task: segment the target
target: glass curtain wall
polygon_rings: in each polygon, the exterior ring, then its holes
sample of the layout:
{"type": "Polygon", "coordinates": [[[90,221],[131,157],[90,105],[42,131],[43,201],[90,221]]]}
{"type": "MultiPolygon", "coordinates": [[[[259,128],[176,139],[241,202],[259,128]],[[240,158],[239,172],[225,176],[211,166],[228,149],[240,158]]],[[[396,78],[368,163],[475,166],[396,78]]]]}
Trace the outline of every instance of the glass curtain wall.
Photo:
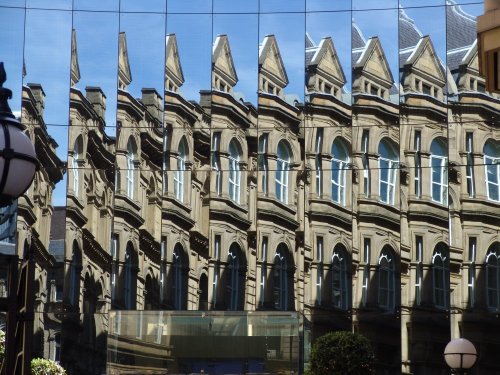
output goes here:
{"type": "MultiPolygon", "coordinates": [[[[213,311],[285,311],[302,313],[313,339],[333,330],[357,331],[369,338],[376,351],[376,373],[439,374],[447,370],[441,354],[450,338],[467,337],[480,352],[476,373],[499,372],[492,358],[500,345],[495,333],[500,306],[499,249],[500,161],[499,96],[485,91],[485,79],[479,75],[475,18],[483,12],[482,3],[463,0],[344,0],[332,2],[313,0],[256,0],[241,2],[225,0],[156,0],[145,3],[129,0],[4,0],[0,6],[0,53],[8,76],[4,86],[14,91],[9,105],[35,146],[40,165],[31,188],[13,205],[0,210],[0,306],[34,309],[34,322],[9,321],[5,310],[0,312],[0,329],[9,330],[8,347],[24,348],[27,355],[57,361],[70,373],[105,373],[107,333],[130,329],[125,338],[155,354],[152,368],[159,369],[168,362],[168,313],[148,314],[143,310],[213,311]],[[25,296],[19,297],[11,269],[19,260],[19,280],[28,280],[25,296]],[[124,325],[125,310],[139,312],[124,325]]],[[[200,361],[194,366],[178,363],[170,369],[183,373],[219,368],[217,361],[200,361]]],[[[267,364],[280,362],[278,346],[267,352],[267,364]]],[[[246,372],[262,371],[251,362],[246,372]]]]}

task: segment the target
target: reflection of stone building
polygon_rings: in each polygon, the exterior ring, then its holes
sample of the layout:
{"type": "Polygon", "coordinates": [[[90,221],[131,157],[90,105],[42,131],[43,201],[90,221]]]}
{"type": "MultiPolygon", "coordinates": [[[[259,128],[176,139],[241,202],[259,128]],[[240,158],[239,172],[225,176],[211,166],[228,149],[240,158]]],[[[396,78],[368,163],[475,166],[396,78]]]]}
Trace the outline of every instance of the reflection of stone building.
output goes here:
{"type": "MultiPolygon", "coordinates": [[[[444,365],[441,354],[449,338],[462,335],[474,341],[483,359],[499,347],[498,339],[491,335],[499,325],[495,314],[500,309],[499,162],[498,98],[484,92],[484,83],[477,70],[474,20],[455,6],[448,9],[448,62],[441,61],[431,36],[423,36],[409,16],[400,11],[399,73],[392,70],[379,37],[365,38],[355,24],[352,30],[352,66],[342,66],[333,40],[327,36],[317,43],[306,36],[305,66],[306,104],[287,94],[288,77],[275,35],[266,35],[258,49],[258,104],[251,104],[234,92],[238,76],[227,35],[214,38],[211,87],[202,88],[199,102],[189,101],[181,93],[185,78],[175,33],[165,36],[165,91],[143,88],[138,100],[130,90],[134,67],[129,64],[126,33],[119,34],[117,129],[116,140],[105,132],[106,95],[97,87],[87,87],[85,96],[76,86],[80,78],[75,33],[73,39],[66,207],[56,212],[64,217],[65,234],[49,237],[52,215],[51,195],[54,184],[63,177],[63,164],[54,154],[55,147],[43,124],[43,89],[33,84],[23,90],[23,120],[43,162],[32,189],[18,202],[18,249],[31,248],[37,258],[37,312],[66,312],[59,330],[59,317],[48,315],[36,321],[44,340],[35,350],[57,359],[56,348],[61,343],[61,361],[74,371],[97,372],[102,368],[108,310],[293,310],[302,312],[311,323],[313,338],[330,330],[357,330],[374,341],[380,371],[412,373],[440,373],[444,365]],[[348,92],[347,71],[352,68],[352,92],[348,92]],[[69,362],[78,351],[86,360],[69,362]]],[[[497,369],[484,359],[480,371],[491,373],[497,369]]]]}

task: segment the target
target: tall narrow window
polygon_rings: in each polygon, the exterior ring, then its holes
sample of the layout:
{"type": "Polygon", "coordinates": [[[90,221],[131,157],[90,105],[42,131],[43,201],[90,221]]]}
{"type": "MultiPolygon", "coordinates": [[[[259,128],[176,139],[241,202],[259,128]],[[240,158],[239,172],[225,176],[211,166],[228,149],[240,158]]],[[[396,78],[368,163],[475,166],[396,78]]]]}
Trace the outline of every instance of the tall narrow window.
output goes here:
{"type": "Polygon", "coordinates": [[[240,203],[240,184],[241,174],[239,162],[240,162],[240,154],[235,140],[233,139],[229,145],[229,193],[230,199],[237,203],[240,203]]]}
{"type": "Polygon", "coordinates": [[[267,272],[267,252],[268,240],[267,236],[262,238],[261,253],[261,259],[262,263],[261,268],[260,292],[260,300],[259,302],[260,306],[263,306],[265,301],[265,291],[267,272]]]}
{"type": "Polygon", "coordinates": [[[316,240],[316,253],[317,267],[316,294],[317,294],[316,299],[316,303],[321,306],[322,302],[322,297],[323,289],[322,291],[323,277],[323,237],[318,236],[316,240]]]}
{"type": "Polygon", "coordinates": [[[371,246],[370,239],[365,237],[363,247],[363,261],[364,265],[363,269],[363,273],[362,296],[362,302],[365,307],[368,300],[368,291],[370,279],[370,266],[371,246]]]}
{"type": "Polygon", "coordinates": [[[167,124],[164,134],[163,151],[163,180],[162,182],[163,192],[166,193],[168,192],[168,172],[166,172],[170,170],[170,142],[172,138],[172,128],[170,124],[167,124]]]}
{"type": "Polygon", "coordinates": [[[176,199],[183,203],[184,200],[184,180],[186,168],[186,161],[188,153],[188,147],[185,138],[182,138],[179,144],[177,160],[177,166],[174,177],[174,191],[176,199]]]}
{"type": "Polygon", "coordinates": [[[485,143],[484,150],[484,161],[485,165],[486,185],[487,196],[489,200],[496,201],[500,201],[500,142],[496,142],[496,144],[493,140],[489,140],[485,143]]]}
{"type": "Polygon", "coordinates": [[[180,310],[184,309],[185,304],[186,296],[185,284],[187,280],[185,279],[184,270],[185,266],[183,260],[183,250],[181,245],[177,244],[175,248],[173,253],[172,266],[173,270],[172,271],[173,275],[172,276],[173,282],[172,284],[173,306],[175,310],[180,310]]]}
{"type": "Polygon", "coordinates": [[[442,309],[447,309],[449,306],[449,280],[450,276],[449,271],[449,262],[447,246],[441,243],[437,245],[434,251],[432,259],[433,273],[433,299],[435,307],[442,309]]]}
{"type": "Polygon", "coordinates": [[[469,254],[468,261],[469,259],[468,274],[468,281],[469,307],[475,307],[475,272],[476,250],[476,237],[469,237],[469,254]]]}
{"type": "Polygon", "coordinates": [[[117,260],[118,250],[118,235],[114,233],[113,232],[111,239],[111,255],[112,259],[111,280],[111,298],[112,302],[114,302],[116,297],[117,277],[117,266],[118,258],[117,260]]]}
{"type": "Polygon", "coordinates": [[[333,143],[331,152],[332,156],[331,163],[331,173],[332,195],[332,200],[337,203],[341,205],[345,206],[346,173],[347,166],[349,161],[349,153],[347,148],[340,138],[337,137],[333,143]]]}
{"type": "Polygon", "coordinates": [[[268,191],[268,162],[267,158],[268,146],[268,134],[262,134],[259,139],[258,152],[258,166],[261,177],[261,190],[264,195],[267,195],[268,191]]]}
{"type": "Polygon", "coordinates": [[[136,285],[137,281],[135,277],[136,271],[137,266],[135,260],[135,253],[133,248],[131,244],[128,244],[126,250],[125,254],[124,269],[124,296],[125,308],[128,310],[132,310],[136,308],[136,285]]]}
{"type": "Polygon", "coordinates": [[[73,245],[72,257],[70,265],[69,280],[70,283],[69,288],[69,296],[70,304],[74,306],[78,306],[79,301],[80,281],[80,261],[78,245],[77,246],[76,241],[73,245]]]}
{"type": "Polygon", "coordinates": [[[466,132],[466,143],[467,159],[466,170],[467,190],[468,194],[471,198],[475,197],[474,174],[474,169],[473,146],[473,132],[466,132]]]}
{"type": "Polygon", "coordinates": [[[379,306],[387,310],[392,311],[395,307],[395,259],[392,251],[388,247],[384,247],[380,254],[378,264],[379,264],[378,275],[379,288],[378,293],[378,298],[379,306]]]}
{"type": "Polygon", "coordinates": [[[276,185],[276,197],[279,201],[283,203],[288,204],[289,177],[290,170],[291,154],[288,146],[285,141],[280,141],[278,145],[277,151],[277,155],[276,178],[275,177],[276,185]]]}
{"type": "Polygon", "coordinates": [[[280,310],[284,311],[289,309],[288,302],[289,292],[288,273],[287,250],[285,245],[282,244],[278,246],[275,254],[273,268],[274,294],[274,306],[276,310],[280,310]]]}
{"type": "Polygon", "coordinates": [[[415,134],[414,142],[415,154],[415,196],[420,199],[422,192],[422,177],[421,154],[421,131],[416,129],[415,134]]]}
{"type": "Polygon", "coordinates": [[[219,235],[215,235],[214,240],[214,258],[215,262],[214,267],[213,284],[212,299],[212,304],[213,308],[217,308],[217,298],[218,286],[220,270],[220,262],[221,236],[219,235]]]}
{"type": "Polygon", "coordinates": [[[487,303],[488,309],[496,311],[500,310],[500,243],[496,241],[488,250],[486,260],[486,269],[487,291],[487,303]]]}
{"type": "Polygon", "coordinates": [[[227,298],[228,310],[243,310],[244,292],[244,284],[245,276],[241,256],[241,252],[238,245],[232,244],[228,253],[227,270],[227,298]]]}
{"type": "Polygon", "coordinates": [[[80,142],[80,138],[78,138],[75,143],[73,153],[72,162],[73,184],[73,189],[74,195],[78,197],[79,193],[79,172],[78,159],[81,158],[80,142]]]}
{"type": "Polygon", "coordinates": [[[221,195],[222,187],[221,165],[220,158],[220,146],[221,132],[214,132],[212,136],[211,151],[211,168],[215,173],[215,187],[217,195],[221,195]]]}
{"type": "Polygon", "coordinates": [[[380,176],[379,193],[381,201],[388,204],[393,205],[395,201],[397,169],[399,164],[399,159],[397,150],[387,139],[383,139],[379,145],[379,170],[380,176]]]}
{"type": "Polygon", "coordinates": [[[415,241],[416,252],[415,253],[415,262],[416,260],[415,269],[415,305],[421,305],[422,299],[423,275],[423,236],[416,236],[415,241]]]}
{"type": "Polygon", "coordinates": [[[135,153],[132,141],[129,140],[127,148],[127,162],[126,185],[126,194],[130,199],[134,199],[134,189],[135,167],[135,153]]]}
{"type": "Polygon", "coordinates": [[[160,257],[160,281],[159,279],[160,287],[160,302],[161,304],[164,300],[164,296],[166,283],[166,267],[165,263],[166,257],[166,250],[167,242],[166,237],[161,238],[160,257]]]}
{"type": "Polygon", "coordinates": [[[348,281],[347,264],[347,253],[342,245],[337,245],[334,249],[331,266],[332,280],[332,305],[340,309],[346,310],[349,305],[349,295],[350,289],[348,281]]]}
{"type": "Polygon", "coordinates": [[[315,159],[316,167],[316,195],[321,198],[322,192],[322,185],[323,181],[322,168],[322,159],[321,155],[322,151],[323,133],[323,128],[317,128],[316,133],[315,153],[316,153],[315,159]]]}
{"type": "Polygon", "coordinates": [[[434,139],[431,144],[430,164],[432,177],[431,178],[431,190],[432,200],[441,204],[446,205],[448,204],[448,172],[447,168],[448,164],[447,151],[447,145],[445,141],[441,139],[434,139]]]}
{"type": "Polygon", "coordinates": [[[369,163],[369,158],[368,154],[369,150],[369,130],[364,128],[362,135],[362,148],[363,152],[362,156],[363,168],[363,176],[364,196],[369,198],[371,187],[371,178],[369,163]]]}

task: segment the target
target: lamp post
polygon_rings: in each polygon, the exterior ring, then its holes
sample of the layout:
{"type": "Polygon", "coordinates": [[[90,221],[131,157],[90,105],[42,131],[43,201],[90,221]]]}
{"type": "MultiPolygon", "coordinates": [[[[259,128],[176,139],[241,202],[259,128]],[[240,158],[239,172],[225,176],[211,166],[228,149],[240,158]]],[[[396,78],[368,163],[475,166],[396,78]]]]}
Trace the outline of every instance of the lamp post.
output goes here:
{"type": "Polygon", "coordinates": [[[473,344],[469,340],[462,338],[458,338],[450,341],[445,348],[444,353],[444,357],[447,364],[451,369],[452,373],[456,374],[465,375],[470,368],[472,368],[476,361],[477,357],[477,352],[473,344]]]}
{"type": "Polygon", "coordinates": [[[6,79],[6,74],[3,63],[4,62],[0,62],[0,208],[10,204],[28,189],[33,179],[38,163],[36,157],[34,146],[29,138],[22,132],[23,126],[14,116],[7,102],[12,96],[12,91],[2,86],[6,79]]]}

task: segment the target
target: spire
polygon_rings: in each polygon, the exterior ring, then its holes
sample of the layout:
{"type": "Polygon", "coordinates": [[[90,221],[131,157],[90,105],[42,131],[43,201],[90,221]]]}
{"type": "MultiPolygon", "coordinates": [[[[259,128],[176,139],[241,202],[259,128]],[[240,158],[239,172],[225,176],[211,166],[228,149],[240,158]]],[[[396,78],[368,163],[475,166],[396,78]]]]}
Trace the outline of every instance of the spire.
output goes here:
{"type": "Polygon", "coordinates": [[[80,72],[78,60],[77,44],[76,39],[76,30],[74,29],[72,30],[71,49],[71,87],[73,87],[79,82],[80,78],[80,72]]]}
{"type": "Polygon", "coordinates": [[[118,79],[119,89],[126,90],[127,86],[132,82],[132,78],[131,71],[129,63],[128,52],[125,32],[120,32],[119,37],[119,45],[118,68],[118,79]]]}

